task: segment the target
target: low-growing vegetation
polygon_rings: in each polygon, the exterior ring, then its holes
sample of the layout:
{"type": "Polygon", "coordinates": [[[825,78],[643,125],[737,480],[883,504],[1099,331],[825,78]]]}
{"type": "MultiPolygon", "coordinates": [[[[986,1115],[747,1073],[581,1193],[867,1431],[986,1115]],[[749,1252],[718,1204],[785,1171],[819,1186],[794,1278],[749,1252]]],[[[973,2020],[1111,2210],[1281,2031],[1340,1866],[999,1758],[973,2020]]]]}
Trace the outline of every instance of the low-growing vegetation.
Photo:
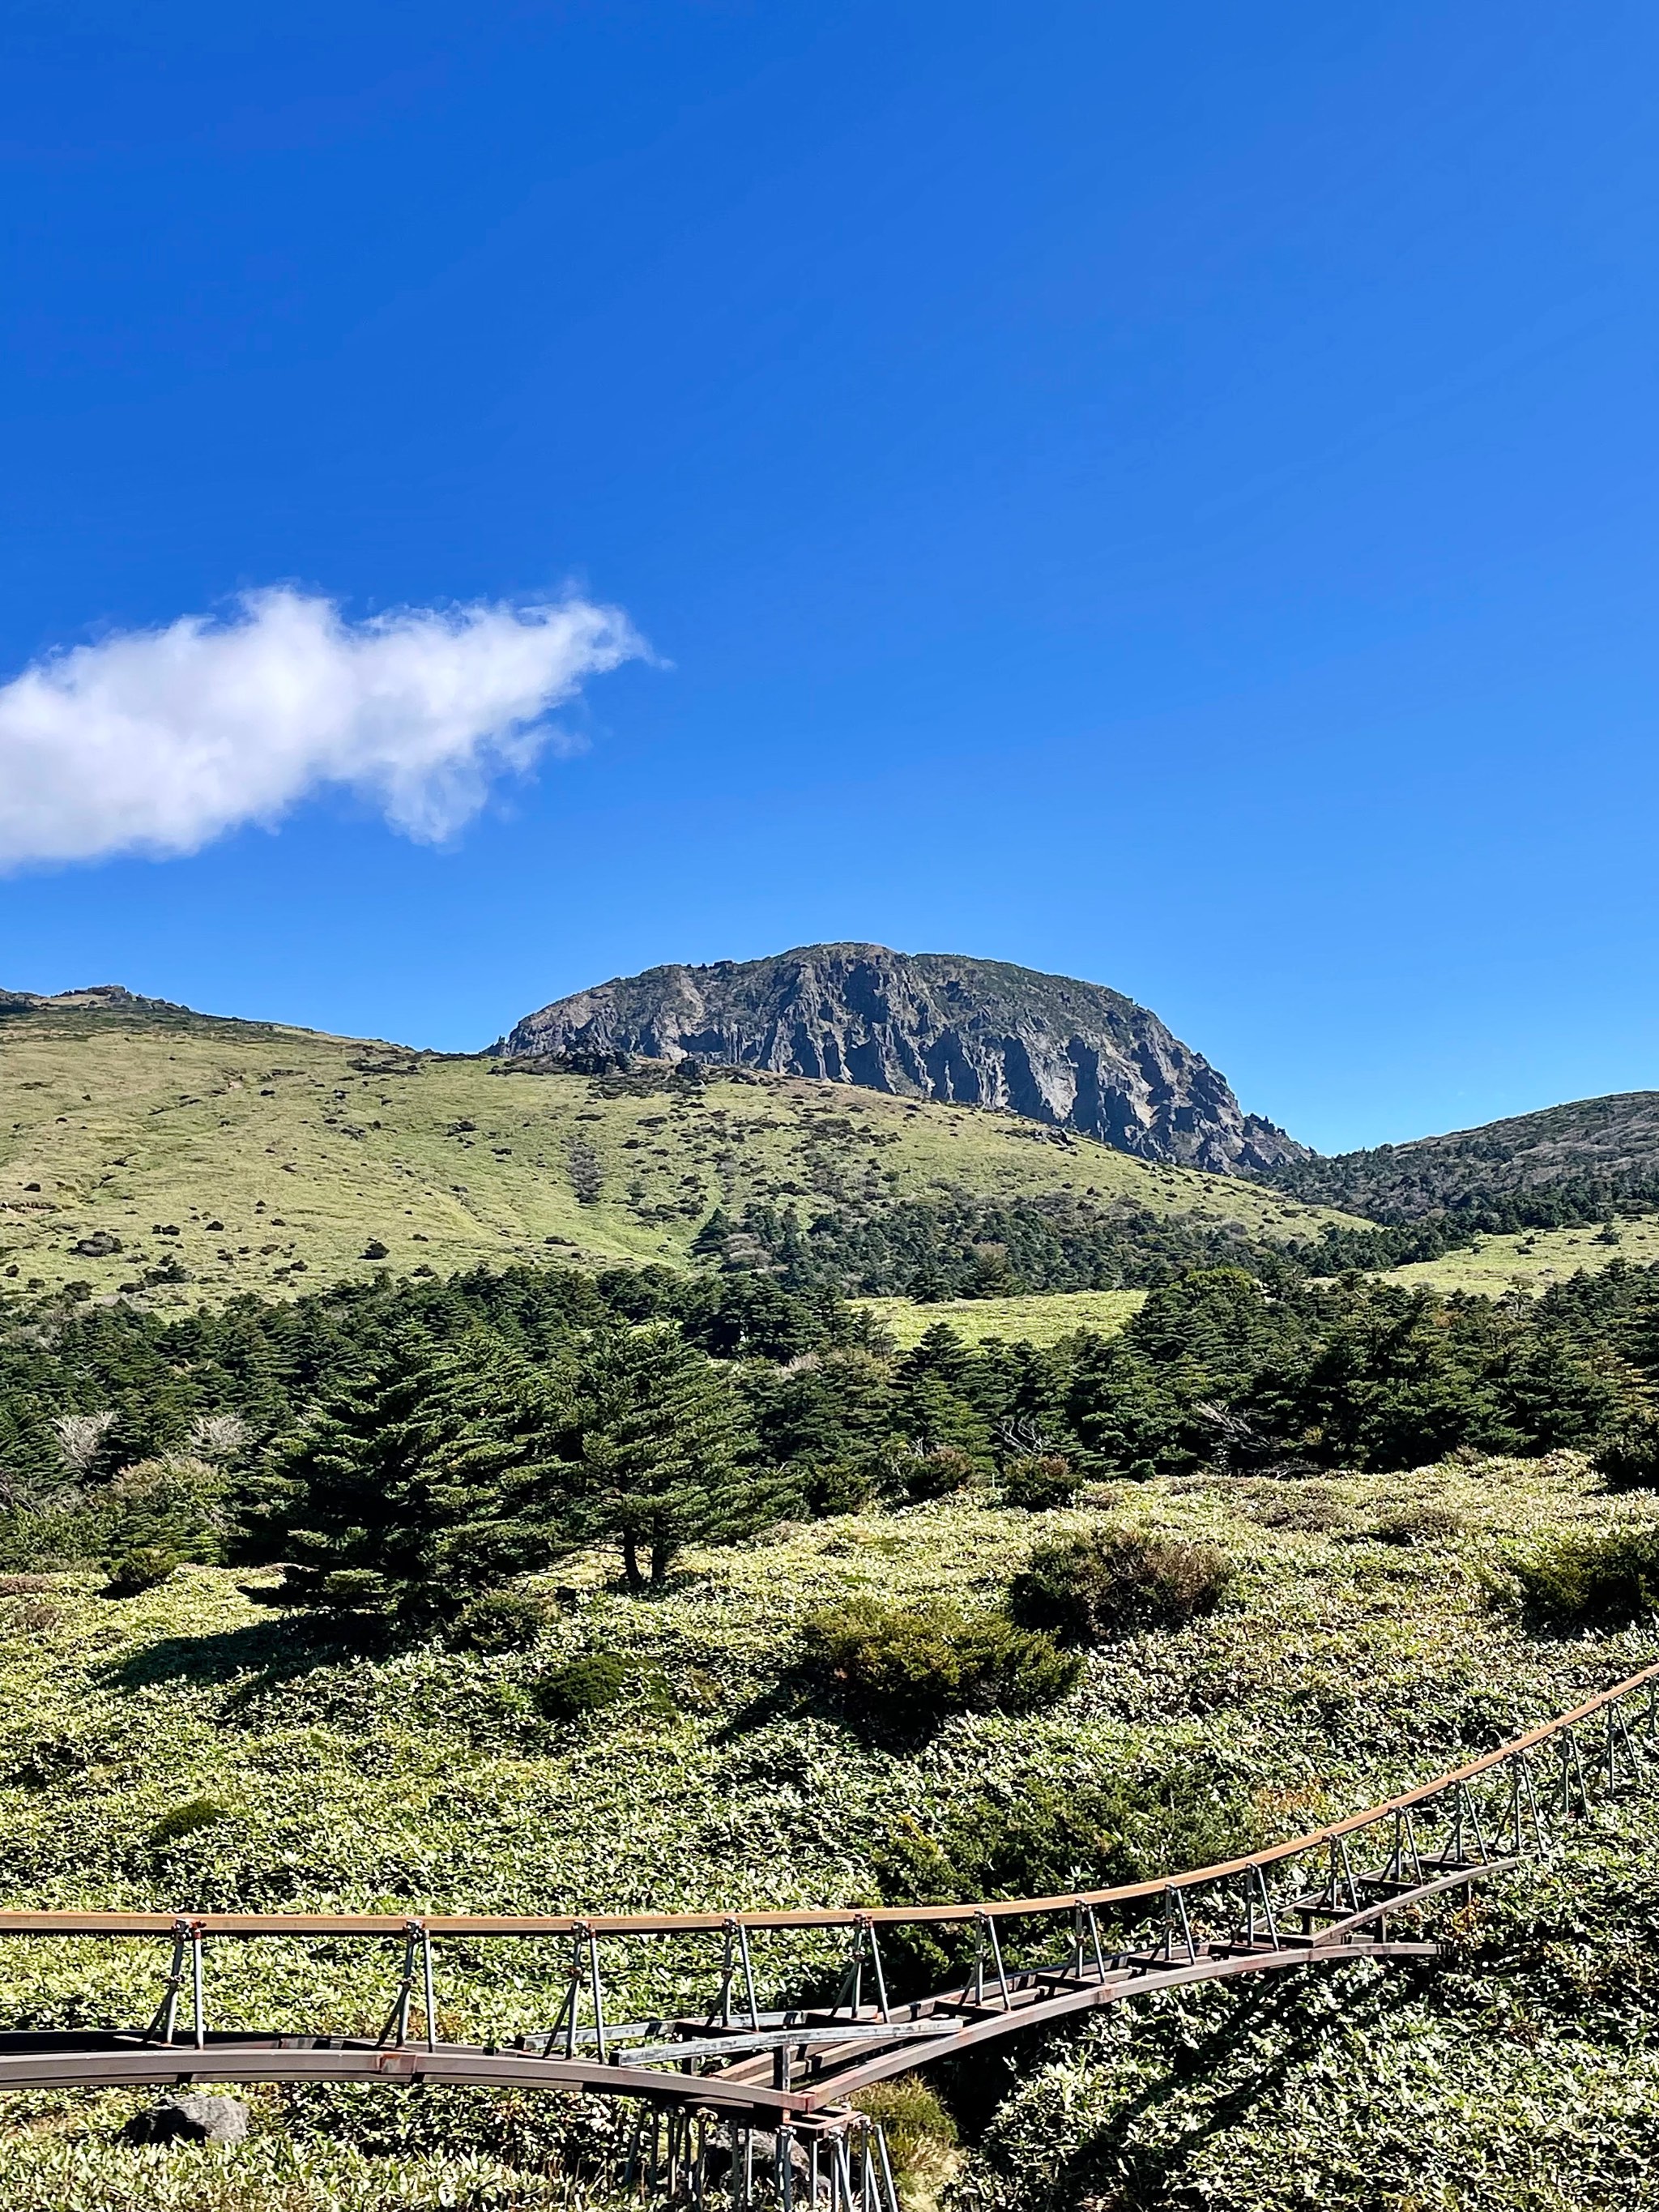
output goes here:
{"type": "Polygon", "coordinates": [[[1644,1526],[1597,1530],[1570,1530],[1546,1537],[1510,1558],[1507,1565],[1529,1617],[1555,1629],[1609,1629],[1651,1620],[1659,1610],[1659,1530],[1644,1526]]]}
{"type": "Polygon", "coordinates": [[[1212,1545],[1183,1542],[1137,1528],[1107,1526],[1070,1535],[1039,1547],[1012,1584],[1009,1603],[1014,1619],[1036,1632],[1049,1632],[1066,1642],[1097,1645],[1144,1631],[1179,1627],[1216,1607],[1234,1577],[1231,1561],[1212,1545]]]}
{"type": "MultiPolygon", "coordinates": [[[[1041,1525],[987,1489],[775,1528],[759,1540],[689,1547],[654,1597],[631,1596],[611,1543],[586,1545],[515,1587],[538,1611],[533,1644],[458,1649],[453,1631],[369,1650],[340,1645],[313,1608],[287,1607],[276,1571],[187,1563],[141,1597],[106,1605],[101,1567],[21,1572],[0,1595],[0,1887],[9,1903],[489,1911],[968,1901],[1146,1878],[1298,1832],[1483,1749],[1648,1661],[1656,1647],[1645,1625],[1548,1626],[1516,1611],[1504,1562],[1551,1543],[1659,1534],[1659,1498],[1610,1496],[1583,1456],[1566,1452],[1281,1482],[1214,1472],[1125,1484],[1107,1512],[1081,1499],[1041,1525]],[[857,1656],[909,1649],[887,1620],[982,1626],[1042,1546],[1110,1530],[1216,1553],[1237,1565],[1224,1602],[1188,1620],[1060,1654],[1073,1684],[1059,1703],[975,1700],[898,1730],[853,1726],[842,1682],[799,1663],[825,1613],[857,1625],[818,1648],[857,1656]],[[1458,1544],[1384,1545],[1363,1533],[1414,1507],[1458,1516],[1458,1544]],[[1333,1526],[1269,1525],[1257,1509],[1313,1490],[1333,1526]]],[[[1601,2208],[1640,2172],[1659,2021],[1650,1800],[1615,1803],[1549,1873],[1497,1885],[1436,1973],[1359,1969],[1279,1989],[1176,1992],[976,2071],[927,2081],[948,2120],[895,2103],[882,2116],[919,2138],[909,2185],[1004,2212],[1078,2212],[1124,2168],[1148,2212],[1204,2202],[1293,2212],[1312,2176],[1327,2202],[1374,2208],[1376,2172],[1401,2202],[1467,2203],[1473,2165],[1480,2212],[1601,2208]]],[[[276,2203],[338,2212],[426,2212],[441,2203],[599,2205],[607,2199],[605,2118],[451,2091],[252,2091],[250,2139],[221,2152],[137,2153],[116,2139],[143,2094],[43,2092],[0,2105],[0,2171],[21,2203],[203,2212],[276,2203]]],[[[213,2019],[374,2033],[390,2004],[392,1966],[362,1948],[218,1946],[208,1958],[213,2019]]],[[[0,1957],[0,2019],[69,2025],[146,2019],[156,2001],[154,1947],[9,1944],[0,1957]]],[[[445,2033],[507,2034],[553,2017],[563,1984],[559,1947],[440,1946],[438,1996],[445,2033]]],[[[921,1929],[883,1941],[894,1989],[918,1991],[969,1963],[963,1941],[921,1929]]],[[[842,1951],[805,1936],[764,1948],[767,1992],[832,1988],[842,1951]]],[[[653,2013],[691,1998],[679,1970],[631,1968],[621,1948],[605,1954],[617,2004],[653,2013]]]]}
{"type": "MultiPolygon", "coordinates": [[[[1618,1262],[1534,1304],[1439,1298],[1359,1280],[1201,1267],[1153,1286],[1116,1335],[975,1345],[940,1322],[902,1350],[865,1313],[757,1272],[507,1270],[171,1317],[82,1302],[0,1307],[0,1898],[167,1909],[318,1905],[386,1911],[971,1902],[1149,1879],[1291,1834],[1485,1749],[1653,1656],[1659,1492],[1639,1479],[1647,1406],[1659,1384],[1659,1278],[1618,1262]]],[[[1478,2212],[1600,2206],[1638,2171],[1659,2009],[1653,1844],[1633,1812],[1584,1844],[1596,1912],[1629,1897],[1625,1932],[1520,1887],[1460,1923],[1459,1954],[1491,1966],[1344,1982],[1356,2028],[1298,1977],[1296,1991],[1184,1994],[931,2085],[961,2140],[910,2105],[920,2148],[913,2188],[990,2210],[1299,2204],[1295,2176],[1374,2212],[1373,2165],[1401,2204],[1467,2201],[1468,2145],[1506,2144],[1523,2177],[1566,2140],[1581,2163],[1553,2197],[1510,2186],[1494,2149],[1478,2212]],[[1589,2082],[1613,2117],[1589,2142],[1571,2114],[1589,2082]],[[1310,2019],[1335,2022],[1343,2094],[1310,2019]]],[[[380,2103],[270,2094],[224,2185],[339,2209],[599,2202],[608,2186],[565,2132],[436,2092],[380,2103]]],[[[191,2203],[184,2154],[117,2145],[134,2100],[63,2094],[0,2105],[0,2179],[28,2169],[52,2202],[155,2211],[191,2203]]],[[[211,1953],[214,2018],[375,2033],[390,2001],[385,1959],[211,1953]]],[[[141,2021],[155,2008],[155,1958],[109,1946],[10,1946],[0,1955],[0,2018],[46,2026],[141,2021]]],[[[526,1947],[450,1947],[441,1960],[443,2032],[485,2038],[555,2015],[563,1964],[526,1947]]],[[[911,1994],[964,1968],[972,1932],[922,1927],[884,1939],[894,1987],[911,1994]]],[[[833,1990],[842,1953],[803,1936],[768,1948],[763,1970],[779,2001],[833,1990]]],[[[619,2004],[658,2018],[693,2000],[680,1967],[606,1957],[619,2004]]]]}
{"type": "Polygon", "coordinates": [[[969,1612],[940,1598],[896,1607],[862,1596],[808,1619],[803,1633],[810,1663],[854,1726],[901,1741],[921,1740],[955,1714],[995,1711],[1023,1715],[1055,1703],[1076,1686],[1081,1666],[1043,1633],[1021,1628],[1000,1611],[986,1608],[969,1612]]]}

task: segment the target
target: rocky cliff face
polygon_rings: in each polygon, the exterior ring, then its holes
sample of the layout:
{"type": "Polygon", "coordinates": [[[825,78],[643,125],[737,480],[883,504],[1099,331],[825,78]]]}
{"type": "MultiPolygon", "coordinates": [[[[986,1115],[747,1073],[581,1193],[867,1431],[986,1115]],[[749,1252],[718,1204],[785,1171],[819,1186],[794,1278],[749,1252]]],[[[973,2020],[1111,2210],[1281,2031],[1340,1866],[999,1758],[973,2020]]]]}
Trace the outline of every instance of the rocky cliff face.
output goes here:
{"type": "Polygon", "coordinates": [[[509,1056],[623,1053],[674,1061],[686,1057],[1005,1110],[1088,1133],[1134,1155],[1225,1172],[1263,1172],[1306,1152],[1267,1121],[1243,1113],[1225,1079],[1147,1011],[1110,988],[996,963],[943,954],[905,955],[867,944],[810,946],[759,961],[659,968],[572,995],[524,1018],[498,1049],[509,1056]]]}

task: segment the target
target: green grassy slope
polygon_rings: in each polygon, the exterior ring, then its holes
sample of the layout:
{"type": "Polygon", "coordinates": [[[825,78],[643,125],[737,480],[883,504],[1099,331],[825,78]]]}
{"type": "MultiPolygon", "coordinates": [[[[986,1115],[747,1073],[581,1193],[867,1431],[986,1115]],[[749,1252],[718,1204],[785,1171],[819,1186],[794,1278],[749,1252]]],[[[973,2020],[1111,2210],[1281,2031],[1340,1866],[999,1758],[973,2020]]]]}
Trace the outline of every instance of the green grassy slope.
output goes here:
{"type": "Polygon", "coordinates": [[[1336,1216],[1234,1178],[1144,1164],[1098,1143],[1005,1116],[790,1079],[748,1075],[692,1091],[667,1084],[639,1096],[615,1082],[510,1070],[507,1064],[187,1013],[143,1001],[110,1005],[83,999],[5,1009],[0,1034],[0,1282],[51,1290],[76,1279],[107,1295],[176,1261],[190,1282],[151,1286],[161,1300],[222,1297],[245,1289],[280,1296],[385,1266],[397,1273],[551,1258],[581,1263],[688,1262],[690,1241],[717,1202],[738,1212],[753,1199],[813,1207],[851,1198],[868,1204],[960,1186],[990,1198],[1073,1193],[1212,1224],[1236,1221],[1253,1237],[1308,1237],[1336,1216]],[[571,1146],[591,1146],[603,1182],[598,1203],[580,1204],[572,1186],[571,1146]],[[108,1234],[121,1240],[118,1254],[74,1249],[108,1234]]]}
{"type": "Polygon", "coordinates": [[[1047,1346],[1083,1329],[1103,1335],[1116,1334],[1144,1302],[1146,1292],[1130,1290],[1043,1294],[923,1303],[900,1297],[871,1297],[855,1302],[882,1321],[902,1350],[915,1345],[929,1328],[945,1322],[966,1342],[976,1345],[994,1338],[1047,1346]]]}
{"type": "MultiPolygon", "coordinates": [[[[896,1834],[943,1831],[977,1792],[1012,1813],[1036,1784],[1135,1778],[1154,1808],[1164,1783],[1198,1772],[1219,1791],[1240,1845],[1292,1832],[1449,1765],[1651,1659],[1651,1632],[1556,1639],[1525,1634],[1481,1589],[1505,1545],[1546,1530],[1659,1519],[1655,1498],[1607,1499],[1571,1455],[1318,1482],[1148,1483],[1116,1504],[1030,1517],[963,1500],[798,1528],[755,1548],[699,1555],[659,1601],[626,1600],[598,1559],[560,1571],[580,1595],[534,1654],[497,1660],[423,1650],[343,1664],[222,1571],[191,1569],[141,1599],[107,1601],[84,1576],[0,1598],[0,1893],[13,1904],[503,1910],[792,1905],[874,1899],[877,1860],[896,1834]],[[908,1754],[866,1747],[823,1708],[780,1697],[805,1614],[844,1594],[992,1599],[1038,1539],[1098,1514],[1221,1544],[1240,1565],[1237,1600],[1207,1620],[1091,1656],[1082,1686],[1044,1715],[963,1717],[908,1754]],[[524,1686],[549,1662],[588,1650],[623,1651],[656,1668],[671,1693],[562,1727],[536,1718],[524,1686]],[[169,1842],[157,1823],[203,1798],[219,1817],[169,1842]],[[1425,1540],[1397,1540],[1415,1513],[1425,1540]]],[[[1144,2208],[1435,2205],[1503,2212],[1638,2202],[1659,2106],[1659,1935],[1652,1903],[1659,1868],[1652,1794],[1610,1808],[1546,1875],[1496,1888],[1438,1973],[1368,1969],[1171,1994],[1019,2056],[1019,2082],[969,2156],[977,2205],[1033,2211],[1110,2203],[1144,2208]]],[[[570,2203],[494,2163],[514,2130],[502,2100],[392,2090],[353,2097],[255,2092],[256,2137],[227,2154],[136,2157],[111,2139],[136,2096],[51,2092],[0,2101],[0,2174],[21,2212],[70,2203],[145,2212],[570,2203]]],[[[392,1948],[221,1946],[208,1959],[214,2020],[271,2027],[292,2019],[372,2031],[391,2002],[392,1948]]],[[[160,1949],[67,1941],[0,1949],[0,2024],[129,2021],[155,2005],[160,1949]]],[[[476,2035],[547,2023],[564,1984],[556,1947],[452,1945],[438,1956],[442,2031],[476,2035]]],[[[620,2008],[684,2001],[669,1981],[629,1984],[621,1950],[605,1962],[620,2008]]],[[[818,1955],[794,1937],[762,1947],[766,1984],[818,1955]]],[[[991,2075],[969,2093],[970,2118],[990,2112],[991,2075]]]]}
{"type": "Polygon", "coordinates": [[[1596,1273],[1620,1258],[1636,1267],[1659,1263],[1659,1214],[1620,1218],[1609,1239],[1592,1226],[1482,1236],[1468,1249],[1455,1250],[1432,1261],[1408,1264],[1388,1272],[1388,1279],[1423,1285],[1444,1292],[1463,1291],[1499,1297],[1513,1291],[1536,1293],[1580,1272],[1596,1273]]]}

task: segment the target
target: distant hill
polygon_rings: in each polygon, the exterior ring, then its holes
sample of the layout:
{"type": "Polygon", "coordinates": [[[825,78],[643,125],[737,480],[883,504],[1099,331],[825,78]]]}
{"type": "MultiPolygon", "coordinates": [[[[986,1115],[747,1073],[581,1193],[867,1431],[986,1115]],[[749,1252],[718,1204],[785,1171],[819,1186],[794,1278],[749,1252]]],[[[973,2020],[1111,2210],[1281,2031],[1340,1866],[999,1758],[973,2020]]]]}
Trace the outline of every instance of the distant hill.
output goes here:
{"type": "Polygon", "coordinates": [[[335,1280],[527,1262],[728,1267],[847,1291],[1078,1290],[1146,1283],[1179,1266],[1316,1241],[1335,1218],[1248,1180],[1140,1162],[1082,1135],[957,1106],[868,1094],[790,1076],[654,1063],[586,1073],[524,1060],[435,1053],[194,1012],[108,986],[52,998],[0,994],[0,1291],[53,1293],[70,1282],[154,1304],[220,1300],[243,1290],[289,1296],[335,1280]]]}
{"type": "Polygon", "coordinates": [[[1273,1180],[1307,1201],[1342,1207],[1383,1222],[1406,1223],[1443,1213],[1471,1215],[1516,1227],[1595,1220],[1613,1208],[1659,1203],[1659,1092],[1636,1092],[1572,1103],[1462,1131],[1330,1157],[1306,1154],[1275,1164],[1273,1180]]]}
{"type": "Polygon", "coordinates": [[[1143,1006],[1101,985],[953,954],[906,955],[870,944],[811,945],[753,962],[659,967],[566,997],[522,1019],[499,1048],[506,1057],[568,1059],[619,1054],[784,1073],[902,1097],[999,1108],[1037,1122],[1075,1130],[1133,1156],[1232,1175],[1263,1172],[1305,1157],[1305,1149],[1270,1122],[1243,1111],[1224,1078],[1143,1006]]]}

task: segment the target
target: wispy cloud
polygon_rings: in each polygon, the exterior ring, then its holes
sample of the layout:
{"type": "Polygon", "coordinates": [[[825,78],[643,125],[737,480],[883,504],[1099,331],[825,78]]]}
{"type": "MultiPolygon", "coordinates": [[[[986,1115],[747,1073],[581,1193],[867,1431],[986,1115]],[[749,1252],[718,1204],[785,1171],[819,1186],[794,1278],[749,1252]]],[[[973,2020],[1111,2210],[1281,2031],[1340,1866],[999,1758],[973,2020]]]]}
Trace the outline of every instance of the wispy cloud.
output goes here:
{"type": "Polygon", "coordinates": [[[0,688],[0,865],[94,859],[122,852],[182,855],[243,823],[273,823],[319,786],[343,786],[368,798],[405,836],[430,842],[453,832],[478,811],[496,774],[526,769],[541,751],[562,742],[544,718],[592,677],[645,650],[621,611],[574,599],[526,608],[480,603],[447,610],[408,609],[354,624],[328,599],[281,586],[246,594],[230,619],[185,617],[161,629],[122,633],[40,661],[0,688]]]}

